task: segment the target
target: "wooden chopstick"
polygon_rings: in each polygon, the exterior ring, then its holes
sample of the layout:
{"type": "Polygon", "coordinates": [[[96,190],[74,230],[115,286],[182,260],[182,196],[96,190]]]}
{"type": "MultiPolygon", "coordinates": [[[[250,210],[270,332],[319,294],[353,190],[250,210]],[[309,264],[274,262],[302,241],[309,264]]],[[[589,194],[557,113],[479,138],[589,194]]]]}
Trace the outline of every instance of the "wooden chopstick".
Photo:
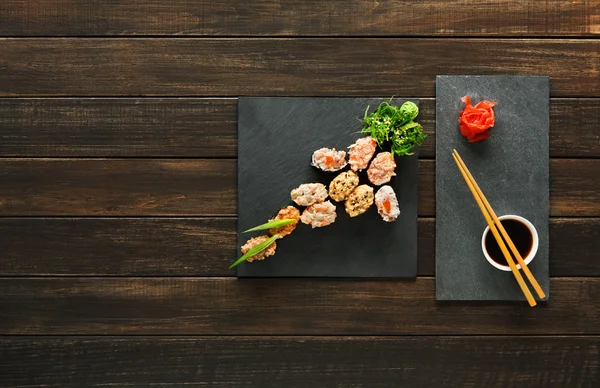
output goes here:
{"type": "Polygon", "coordinates": [[[545,294],[541,287],[528,267],[508,234],[480,188],[462,159],[456,150],[452,150],[467,174],[475,189],[499,230],[502,236],[507,243],[513,254],[516,258],[527,278],[540,298],[545,298],[545,294]]]}
{"type": "Polygon", "coordinates": [[[537,303],[534,298],[517,268],[508,250],[495,226],[493,221],[473,185],[466,172],[453,151],[452,155],[458,167],[474,197],[487,223],[507,261],[512,272],[518,283],[530,306],[534,307],[537,303]]]}

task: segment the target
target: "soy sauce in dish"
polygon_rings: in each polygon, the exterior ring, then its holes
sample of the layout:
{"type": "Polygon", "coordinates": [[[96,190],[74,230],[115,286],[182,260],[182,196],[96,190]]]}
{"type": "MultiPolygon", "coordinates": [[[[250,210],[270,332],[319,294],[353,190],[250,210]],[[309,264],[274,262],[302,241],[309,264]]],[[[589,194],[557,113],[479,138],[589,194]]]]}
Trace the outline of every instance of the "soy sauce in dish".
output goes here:
{"type": "MultiPolygon", "coordinates": [[[[527,226],[518,220],[510,219],[505,219],[500,222],[510,237],[523,259],[530,253],[533,246],[533,237],[531,232],[527,226]]],[[[497,263],[504,266],[509,266],[492,232],[488,231],[485,240],[485,247],[490,257],[497,263]]],[[[510,249],[507,244],[507,247],[510,253],[510,249]]],[[[514,257],[511,252],[511,257],[514,257]]]]}

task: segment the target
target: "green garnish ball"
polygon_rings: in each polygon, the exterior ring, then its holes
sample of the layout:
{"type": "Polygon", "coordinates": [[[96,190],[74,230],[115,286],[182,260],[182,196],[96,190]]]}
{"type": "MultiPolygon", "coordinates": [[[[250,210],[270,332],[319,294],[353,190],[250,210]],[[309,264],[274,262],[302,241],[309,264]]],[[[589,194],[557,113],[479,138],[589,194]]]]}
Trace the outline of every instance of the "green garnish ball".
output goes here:
{"type": "Polygon", "coordinates": [[[400,116],[407,122],[413,121],[418,115],[419,111],[417,105],[410,101],[406,101],[400,108],[400,116]]]}

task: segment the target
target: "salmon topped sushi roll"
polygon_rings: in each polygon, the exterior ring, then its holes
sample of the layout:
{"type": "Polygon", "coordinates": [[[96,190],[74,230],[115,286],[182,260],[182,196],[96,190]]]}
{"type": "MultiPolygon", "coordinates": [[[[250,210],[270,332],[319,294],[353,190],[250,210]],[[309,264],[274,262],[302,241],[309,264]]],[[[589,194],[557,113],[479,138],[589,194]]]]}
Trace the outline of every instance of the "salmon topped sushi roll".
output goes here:
{"type": "MultiPolygon", "coordinates": [[[[274,255],[276,250],[276,242],[274,242],[262,251],[246,259],[246,261],[251,262],[257,260],[263,260],[267,257],[274,255]]],[[[245,243],[241,248],[242,253],[245,254],[251,249],[269,239],[269,235],[263,235],[256,237],[252,238],[245,243]]]]}
{"type": "Polygon", "coordinates": [[[375,140],[369,136],[364,138],[358,139],[354,144],[349,147],[349,161],[352,171],[359,171],[365,169],[368,165],[375,152],[377,144],[375,140]]]}
{"type": "Polygon", "coordinates": [[[309,206],[314,204],[323,202],[328,197],[328,193],[327,189],[324,184],[318,183],[305,183],[296,188],[291,191],[291,199],[297,204],[301,206],[309,206]]]}
{"type": "Polygon", "coordinates": [[[345,203],[345,207],[346,211],[351,217],[355,217],[359,215],[364,213],[373,203],[374,197],[373,190],[374,189],[367,185],[360,185],[353,190],[348,197],[345,203]]]}
{"type": "Polygon", "coordinates": [[[385,185],[379,189],[375,195],[375,201],[379,214],[385,222],[392,222],[396,220],[400,214],[400,210],[397,198],[395,193],[391,186],[385,185]]]}
{"type": "Polygon", "coordinates": [[[292,206],[288,206],[280,210],[275,218],[268,220],[271,221],[289,219],[293,219],[298,220],[291,224],[276,228],[269,229],[269,234],[272,236],[278,234],[282,237],[286,236],[292,233],[295,229],[297,225],[297,222],[300,218],[300,211],[292,206]]]}
{"type": "Polygon", "coordinates": [[[352,170],[343,172],[333,179],[329,186],[329,196],[335,201],[339,202],[345,200],[350,193],[358,186],[359,182],[359,176],[352,170]]]}
{"type": "Polygon", "coordinates": [[[305,224],[310,225],[314,228],[327,226],[335,222],[336,216],[336,207],[330,201],[326,201],[326,202],[315,204],[305,209],[301,216],[301,221],[305,224]]]}
{"type": "Polygon", "coordinates": [[[392,177],[396,175],[394,171],[396,167],[396,164],[394,158],[390,152],[381,152],[374,158],[369,167],[367,171],[368,177],[371,183],[375,185],[381,185],[389,182],[392,177]]]}
{"type": "Polygon", "coordinates": [[[347,164],[345,151],[337,151],[334,149],[322,148],[315,151],[312,156],[312,165],[324,171],[330,172],[334,172],[344,168],[347,164]]]}

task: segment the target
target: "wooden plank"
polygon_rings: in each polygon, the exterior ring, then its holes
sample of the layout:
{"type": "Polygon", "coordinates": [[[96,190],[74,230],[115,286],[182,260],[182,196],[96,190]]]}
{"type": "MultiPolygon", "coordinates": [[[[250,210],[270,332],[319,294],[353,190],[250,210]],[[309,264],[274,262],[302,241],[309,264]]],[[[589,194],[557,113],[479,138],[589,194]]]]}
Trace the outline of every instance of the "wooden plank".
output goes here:
{"type": "Polygon", "coordinates": [[[553,157],[574,157],[578,156],[591,157],[600,157],[600,131],[598,130],[600,123],[600,100],[594,99],[587,99],[567,100],[562,99],[558,100],[551,100],[550,109],[550,155],[553,157]]]}
{"type": "Polygon", "coordinates": [[[0,164],[0,215],[110,215],[114,216],[163,215],[234,215],[236,210],[236,160],[178,159],[168,159],[1,159],[0,164]]]}
{"type": "Polygon", "coordinates": [[[521,1],[499,0],[492,2],[479,2],[431,0],[421,2],[365,1],[324,0],[317,4],[300,0],[283,1],[273,0],[255,0],[249,3],[230,0],[211,2],[196,0],[166,2],[158,0],[131,0],[124,2],[92,2],[81,0],[47,0],[43,2],[25,2],[21,0],[3,0],[0,10],[0,35],[50,36],[73,35],[224,35],[250,35],[254,36],[275,35],[287,36],[342,35],[371,36],[375,35],[432,36],[478,35],[483,36],[564,36],[600,34],[599,5],[596,1],[567,2],[559,0],[540,1],[530,0],[521,1]]]}
{"type": "Polygon", "coordinates": [[[322,39],[107,39],[68,38],[62,39],[8,39],[0,39],[0,56],[3,60],[0,75],[0,96],[141,96],[145,95],[176,96],[228,96],[251,95],[322,96],[383,96],[400,95],[416,97],[433,97],[436,74],[543,74],[552,77],[551,96],[556,97],[600,97],[600,40],[534,39],[386,39],[384,43],[379,39],[326,38],[322,39]],[[563,61],[554,60],[558,51],[563,61]],[[108,63],[97,58],[111,58],[108,63]]]}
{"type": "Polygon", "coordinates": [[[0,275],[16,275],[23,276],[38,275],[117,276],[214,276],[235,274],[227,268],[236,257],[236,218],[203,218],[199,219],[147,218],[0,218],[0,275]]]}
{"type": "Polygon", "coordinates": [[[550,215],[557,215],[582,216],[588,215],[591,216],[596,216],[600,215],[600,197],[598,194],[600,191],[600,177],[598,173],[600,170],[600,160],[584,160],[568,159],[556,160],[550,161],[550,176],[551,180],[550,191],[550,215]],[[575,169],[580,170],[575,173],[575,169]],[[580,179],[585,176],[585,179],[580,179]]]}
{"type": "Polygon", "coordinates": [[[0,335],[79,335],[161,334],[178,335],[407,335],[468,335],[472,334],[527,335],[600,334],[600,278],[553,278],[551,282],[550,302],[535,308],[529,308],[525,302],[486,303],[435,302],[433,278],[418,278],[414,281],[382,280],[272,279],[199,278],[0,278],[0,335]]]}
{"type": "MultiPolygon", "coordinates": [[[[228,159],[203,160],[202,159],[17,159],[0,159],[0,216],[40,216],[53,215],[76,216],[86,215],[97,216],[229,216],[236,214],[236,161],[228,159]]],[[[600,180],[596,174],[600,169],[600,159],[552,159],[551,163],[550,214],[554,216],[600,216],[600,180]]],[[[419,196],[418,211],[420,216],[435,216],[435,166],[433,160],[419,160],[419,196]]]]}
{"type": "MultiPolygon", "coordinates": [[[[235,276],[235,272],[227,268],[237,255],[235,218],[142,218],[0,218],[0,276],[218,276],[235,276]]],[[[600,218],[552,218],[550,222],[550,259],[552,276],[600,276],[600,262],[597,257],[597,242],[600,238],[600,218]]],[[[420,218],[418,224],[418,275],[423,276],[433,276],[435,267],[435,218],[420,218]]],[[[285,255],[279,251],[276,260],[286,260],[285,255]]]]}
{"type": "Polygon", "coordinates": [[[600,368],[598,355],[600,342],[598,337],[399,337],[201,337],[176,338],[150,337],[5,337],[0,340],[0,351],[3,355],[3,386],[7,388],[28,387],[95,387],[116,386],[139,387],[158,386],[293,387],[303,388],[311,386],[360,387],[374,388],[396,386],[436,388],[440,387],[489,388],[594,387],[600,383],[600,368]]]}
{"type": "Polygon", "coordinates": [[[229,157],[237,155],[237,100],[229,99],[70,99],[0,99],[0,156],[38,157],[53,156],[99,157],[126,156],[163,157],[167,156],[206,157],[229,157]]]}
{"type": "MultiPolygon", "coordinates": [[[[115,99],[97,98],[21,99],[5,98],[0,100],[0,156],[9,157],[128,157],[132,156],[155,157],[237,157],[237,99],[199,99],[195,98],[161,99],[115,99]]],[[[600,135],[597,129],[600,118],[600,99],[560,99],[551,99],[550,110],[550,156],[555,157],[600,157],[600,135]]],[[[418,119],[430,136],[420,151],[420,157],[431,158],[435,156],[435,99],[420,99],[421,112],[418,119]]]]}

